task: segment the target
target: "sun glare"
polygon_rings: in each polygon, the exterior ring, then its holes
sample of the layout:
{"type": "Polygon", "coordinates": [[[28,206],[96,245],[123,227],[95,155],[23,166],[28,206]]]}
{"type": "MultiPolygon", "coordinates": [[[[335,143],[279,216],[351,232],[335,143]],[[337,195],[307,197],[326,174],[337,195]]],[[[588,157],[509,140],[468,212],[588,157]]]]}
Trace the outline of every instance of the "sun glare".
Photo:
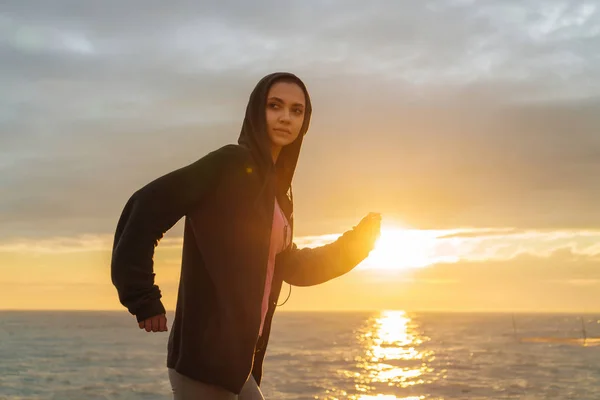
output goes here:
{"type": "Polygon", "coordinates": [[[435,248],[437,243],[436,238],[439,232],[422,230],[391,227],[384,227],[381,231],[381,235],[376,244],[374,249],[364,263],[364,268],[391,269],[403,269],[424,267],[435,263],[435,248]]]}

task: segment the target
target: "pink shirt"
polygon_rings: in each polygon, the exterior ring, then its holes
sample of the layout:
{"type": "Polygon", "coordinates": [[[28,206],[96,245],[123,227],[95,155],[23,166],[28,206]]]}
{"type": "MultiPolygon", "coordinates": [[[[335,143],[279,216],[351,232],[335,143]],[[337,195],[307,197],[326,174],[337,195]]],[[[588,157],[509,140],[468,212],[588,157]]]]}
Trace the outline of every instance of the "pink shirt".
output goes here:
{"type": "Polygon", "coordinates": [[[286,218],[278,203],[277,199],[275,199],[275,204],[273,218],[269,255],[265,285],[262,304],[261,322],[259,334],[262,334],[264,324],[269,305],[269,300],[274,269],[276,255],[285,249],[290,241],[291,231],[286,218]],[[288,234],[284,239],[284,232],[288,234]]]}

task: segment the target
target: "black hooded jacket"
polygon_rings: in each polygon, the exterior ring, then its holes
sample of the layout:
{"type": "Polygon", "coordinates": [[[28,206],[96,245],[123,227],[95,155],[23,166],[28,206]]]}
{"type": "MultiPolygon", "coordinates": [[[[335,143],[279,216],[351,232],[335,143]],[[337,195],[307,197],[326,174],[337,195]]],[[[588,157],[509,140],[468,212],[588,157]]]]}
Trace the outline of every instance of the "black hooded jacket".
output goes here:
{"type": "Polygon", "coordinates": [[[260,385],[263,361],[269,337],[272,320],[283,282],[298,286],[309,286],[325,282],[348,272],[368,256],[375,239],[355,228],[346,232],[333,243],[313,249],[300,249],[293,243],[277,256],[267,315],[262,337],[259,333],[275,196],[279,202],[293,230],[293,200],[291,194],[291,183],[305,133],[308,129],[311,113],[310,99],[303,83],[294,74],[274,73],[263,78],[251,93],[238,143],[225,146],[208,154],[191,164],[160,177],[135,192],[128,200],[119,219],[114,239],[111,267],[111,276],[122,304],[140,321],[165,312],[159,287],[155,283],[153,260],[154,250],[165,233],[181,218],[185,217],[181,271],[175,315],[168,342],[167,366],[192,379],[222,387],[238,394],[251,373],[260,385]],[[282,149],[275,165],[272,160],[266,125],[265,109],[268,92],[272,84],[281,79],[298,83],[306,95],[305,117],[301,132],[296,141],[282,149]]]}

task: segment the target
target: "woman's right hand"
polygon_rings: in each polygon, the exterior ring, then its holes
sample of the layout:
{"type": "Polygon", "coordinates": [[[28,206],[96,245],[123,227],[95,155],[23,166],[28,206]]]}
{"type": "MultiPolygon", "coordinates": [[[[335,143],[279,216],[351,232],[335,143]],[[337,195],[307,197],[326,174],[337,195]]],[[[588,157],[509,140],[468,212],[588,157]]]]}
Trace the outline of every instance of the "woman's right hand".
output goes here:
{"type": "Polygon", "coordinates": [[[167,324],[167,319],[165,314],[161,314],[149,318],[143,321],[139,322],[139,328],[144,329],[148,332],[159,332],[168,331],[167,324]]]}

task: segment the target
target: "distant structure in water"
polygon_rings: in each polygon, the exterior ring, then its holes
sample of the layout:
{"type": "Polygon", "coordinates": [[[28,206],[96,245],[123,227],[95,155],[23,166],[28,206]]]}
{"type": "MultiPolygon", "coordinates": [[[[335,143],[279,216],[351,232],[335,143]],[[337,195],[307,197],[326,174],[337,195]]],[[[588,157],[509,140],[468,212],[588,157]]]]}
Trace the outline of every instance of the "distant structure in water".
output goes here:
{"type": "Polygon", "coordinates": [[[581,327],[582,337],[520,337],[517,333],[517,327],[514,313],[512,314],[513,334],[516,341],[527,343],[557,343],[587,346],[600,346],[600,337],[588,337],[585,324],[583,317],[581,317],[581,327]]]}

